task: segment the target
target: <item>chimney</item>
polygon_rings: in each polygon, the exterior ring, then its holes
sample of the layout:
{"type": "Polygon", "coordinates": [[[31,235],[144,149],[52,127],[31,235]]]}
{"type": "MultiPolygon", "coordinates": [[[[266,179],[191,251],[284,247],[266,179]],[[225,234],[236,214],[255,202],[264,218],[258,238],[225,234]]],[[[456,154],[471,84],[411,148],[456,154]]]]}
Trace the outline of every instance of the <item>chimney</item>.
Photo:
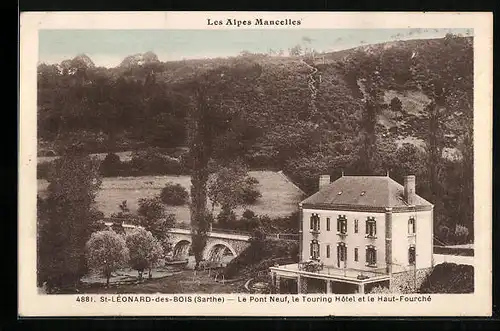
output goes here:
{"type": "Polygon", "coordinates": [[[319,190],[320,190],[325,186],[329,184],[330,184],[330,175],[321,175],[319,179],[319,190]]]}
{"type": "Polygon", "coordinates": [[[415,183],[416,179],[414,175],[406,175],[404,179],[404,198],[408,205],[414,205],[415,203],[415,195],[416,197],[415,188],[415,183]]]}

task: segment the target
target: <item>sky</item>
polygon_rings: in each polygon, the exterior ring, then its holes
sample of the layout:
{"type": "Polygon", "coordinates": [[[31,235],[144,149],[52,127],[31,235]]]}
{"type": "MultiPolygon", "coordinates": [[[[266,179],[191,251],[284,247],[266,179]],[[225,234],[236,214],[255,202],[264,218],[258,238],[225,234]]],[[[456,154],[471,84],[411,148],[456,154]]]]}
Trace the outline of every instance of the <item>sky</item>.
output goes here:
{"type": "Polygon", "coordinates": [[[162,62],[186,59],[224,57],[237,55],[244,50],[254,53],[267,53],[270,49],[286,51],[297,44],[306,45],[314,49],[318,52],[325,52],[341,50],[363,45],[399,40],[438,38],[444,37],[448,33],[467,35],[472,35],[472,29],[427,29],[267,29],[201,30],[43,30],[39,31],[39,63],[55,64],[74,57],[79,54],[87,54],[97,66],[112,67],[119,65],[126,56],[153,51],[162,62]],[[303,38],[310,40],[308,44],[303,38]]]}

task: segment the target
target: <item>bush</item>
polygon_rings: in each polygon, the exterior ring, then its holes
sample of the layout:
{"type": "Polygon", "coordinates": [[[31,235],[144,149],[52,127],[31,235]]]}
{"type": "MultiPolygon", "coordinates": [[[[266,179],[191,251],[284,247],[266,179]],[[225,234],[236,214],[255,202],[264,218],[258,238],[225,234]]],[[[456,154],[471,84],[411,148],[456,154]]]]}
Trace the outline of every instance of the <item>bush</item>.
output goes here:
{"type": "Polygon", "coordinates": [[[254,213],[252,210],[247,209],[243,212],[242,217],[246,219],[251,219],[255,217],[256,217],[255,211],[254,213]]]}
{"type": "Polygon", "coordinates": [[[119,176],[121,173],[122,167],[122,163],[118,155],[113,153],[108,153],[103,161],[101,162],[100,169],[102,176],[106,177],[119,176]]]}
{"type": "Polygon", "coordinates": [[[109,287],[109,280],[112,272],[125,265],[128,260],[129,254],[124,237],[112,231],[101,231],[93,233],[86,245],[86,256],[88,265],[91,270],[101,273],[106,277],[106,283],[109,287]]]}
{"type": "Polygon", "coordinates": [[[474,267],[467,265],[459,265],[452,263],[443,263],[434,267],[434,268],[421,285],[419,292],[424,293],[474,293],[474,267]]]}
{"type": "Polygon", "coordinates": [[[469,235],[469,231],[467,227],[463,226],[464,225],[457,224],[455,228],[455,232],[454,234],[457,241],[457,242],[462,243],[466,243],[469,235]]]}
{"type": "Polygon", "coordinates": [[[224,271],[225,278],[233,278],[248,274],[252,274],[261,271],[268,270],[268,268],[276,263],[293,263],[298,261],[298,256],[291,256],[291,252],[298,250],[298,242],[281,241],[262,239],[258,233],[255,233],[250,246],[244,250],[241,254],[234,258],[227,266],[224,271]]]}
{"type": "Polygon", "coordinates": [[[389,288],[378,285],[371,289],[370,294],[393,294],[393,292],[391,292],[389,288]]]}
{"type": "Polygon", "coordinates": [[[401,112],[403,111],[402,107],[402,103],[400,99],[398,97],[394,97],[391,101],[390,104],[391,110],[395,112],[401,112]]]}
{"type": "Polygon", "coordinates": [[[162,190],[160,196],[163,203],[174,206],[178,206],[186,204],[189,195],[186,189],[182,185],[178,184],[175,184],[168,182],[162,190]]]}
{"type": "Polygon", "coordinates": [[[241,191],[241,199],[243,203],[243,204],[250,205],[255,204],[260,197],[262,197],[262,195],[259,190],[258,187],[259,182],[256,178],[252,177],[247,177],[241,191]]]}
{"type": "Polygon", "coordinates": [[[217,216],[217,223],[218,227],[226,229],[235,229],[238,227],[237,220],[235,213],[231,210],[229,209],[223,208],[217,216]]]}

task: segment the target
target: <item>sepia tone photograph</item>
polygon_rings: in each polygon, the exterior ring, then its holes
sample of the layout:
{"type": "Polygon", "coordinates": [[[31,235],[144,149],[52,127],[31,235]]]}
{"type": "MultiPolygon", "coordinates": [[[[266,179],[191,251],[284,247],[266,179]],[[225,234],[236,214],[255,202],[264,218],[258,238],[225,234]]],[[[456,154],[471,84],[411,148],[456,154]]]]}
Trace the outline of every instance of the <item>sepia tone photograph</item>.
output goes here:
{"type": "Polygon", "coordinates": [[[231,30],[39,30],[36,115],[37,129],[37,212],[36,281],[39,294],[231,294],[453,294],[474,292],[474,29],[438,28],[384,29],[243,29],[231,30]]]}

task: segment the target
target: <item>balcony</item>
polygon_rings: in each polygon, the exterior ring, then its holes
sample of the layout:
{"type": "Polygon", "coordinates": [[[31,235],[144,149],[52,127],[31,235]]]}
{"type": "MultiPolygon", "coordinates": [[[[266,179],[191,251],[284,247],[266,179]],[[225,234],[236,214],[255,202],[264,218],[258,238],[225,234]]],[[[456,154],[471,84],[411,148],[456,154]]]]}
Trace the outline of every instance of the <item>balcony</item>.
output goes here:
{"type": "Polygon", "coordinates": [[[311,233],[314,235],[318,235],[320,232],[321,231],[317,228],[314,228],[310,230],[310,234],[311,233]]]}
{"type": "Polygon", "coordinates": [[[347,236],[347,232],[344,232],[338,231],[337,234],[339,236],[342,238],[345,238],[347,236]]]}
{"type": "Polygon", "coordinates": [[[377,239],[377,236],[374,234],[367,234],[366,233],[365,238],[375,240],[373,239],[377,239]]]}

